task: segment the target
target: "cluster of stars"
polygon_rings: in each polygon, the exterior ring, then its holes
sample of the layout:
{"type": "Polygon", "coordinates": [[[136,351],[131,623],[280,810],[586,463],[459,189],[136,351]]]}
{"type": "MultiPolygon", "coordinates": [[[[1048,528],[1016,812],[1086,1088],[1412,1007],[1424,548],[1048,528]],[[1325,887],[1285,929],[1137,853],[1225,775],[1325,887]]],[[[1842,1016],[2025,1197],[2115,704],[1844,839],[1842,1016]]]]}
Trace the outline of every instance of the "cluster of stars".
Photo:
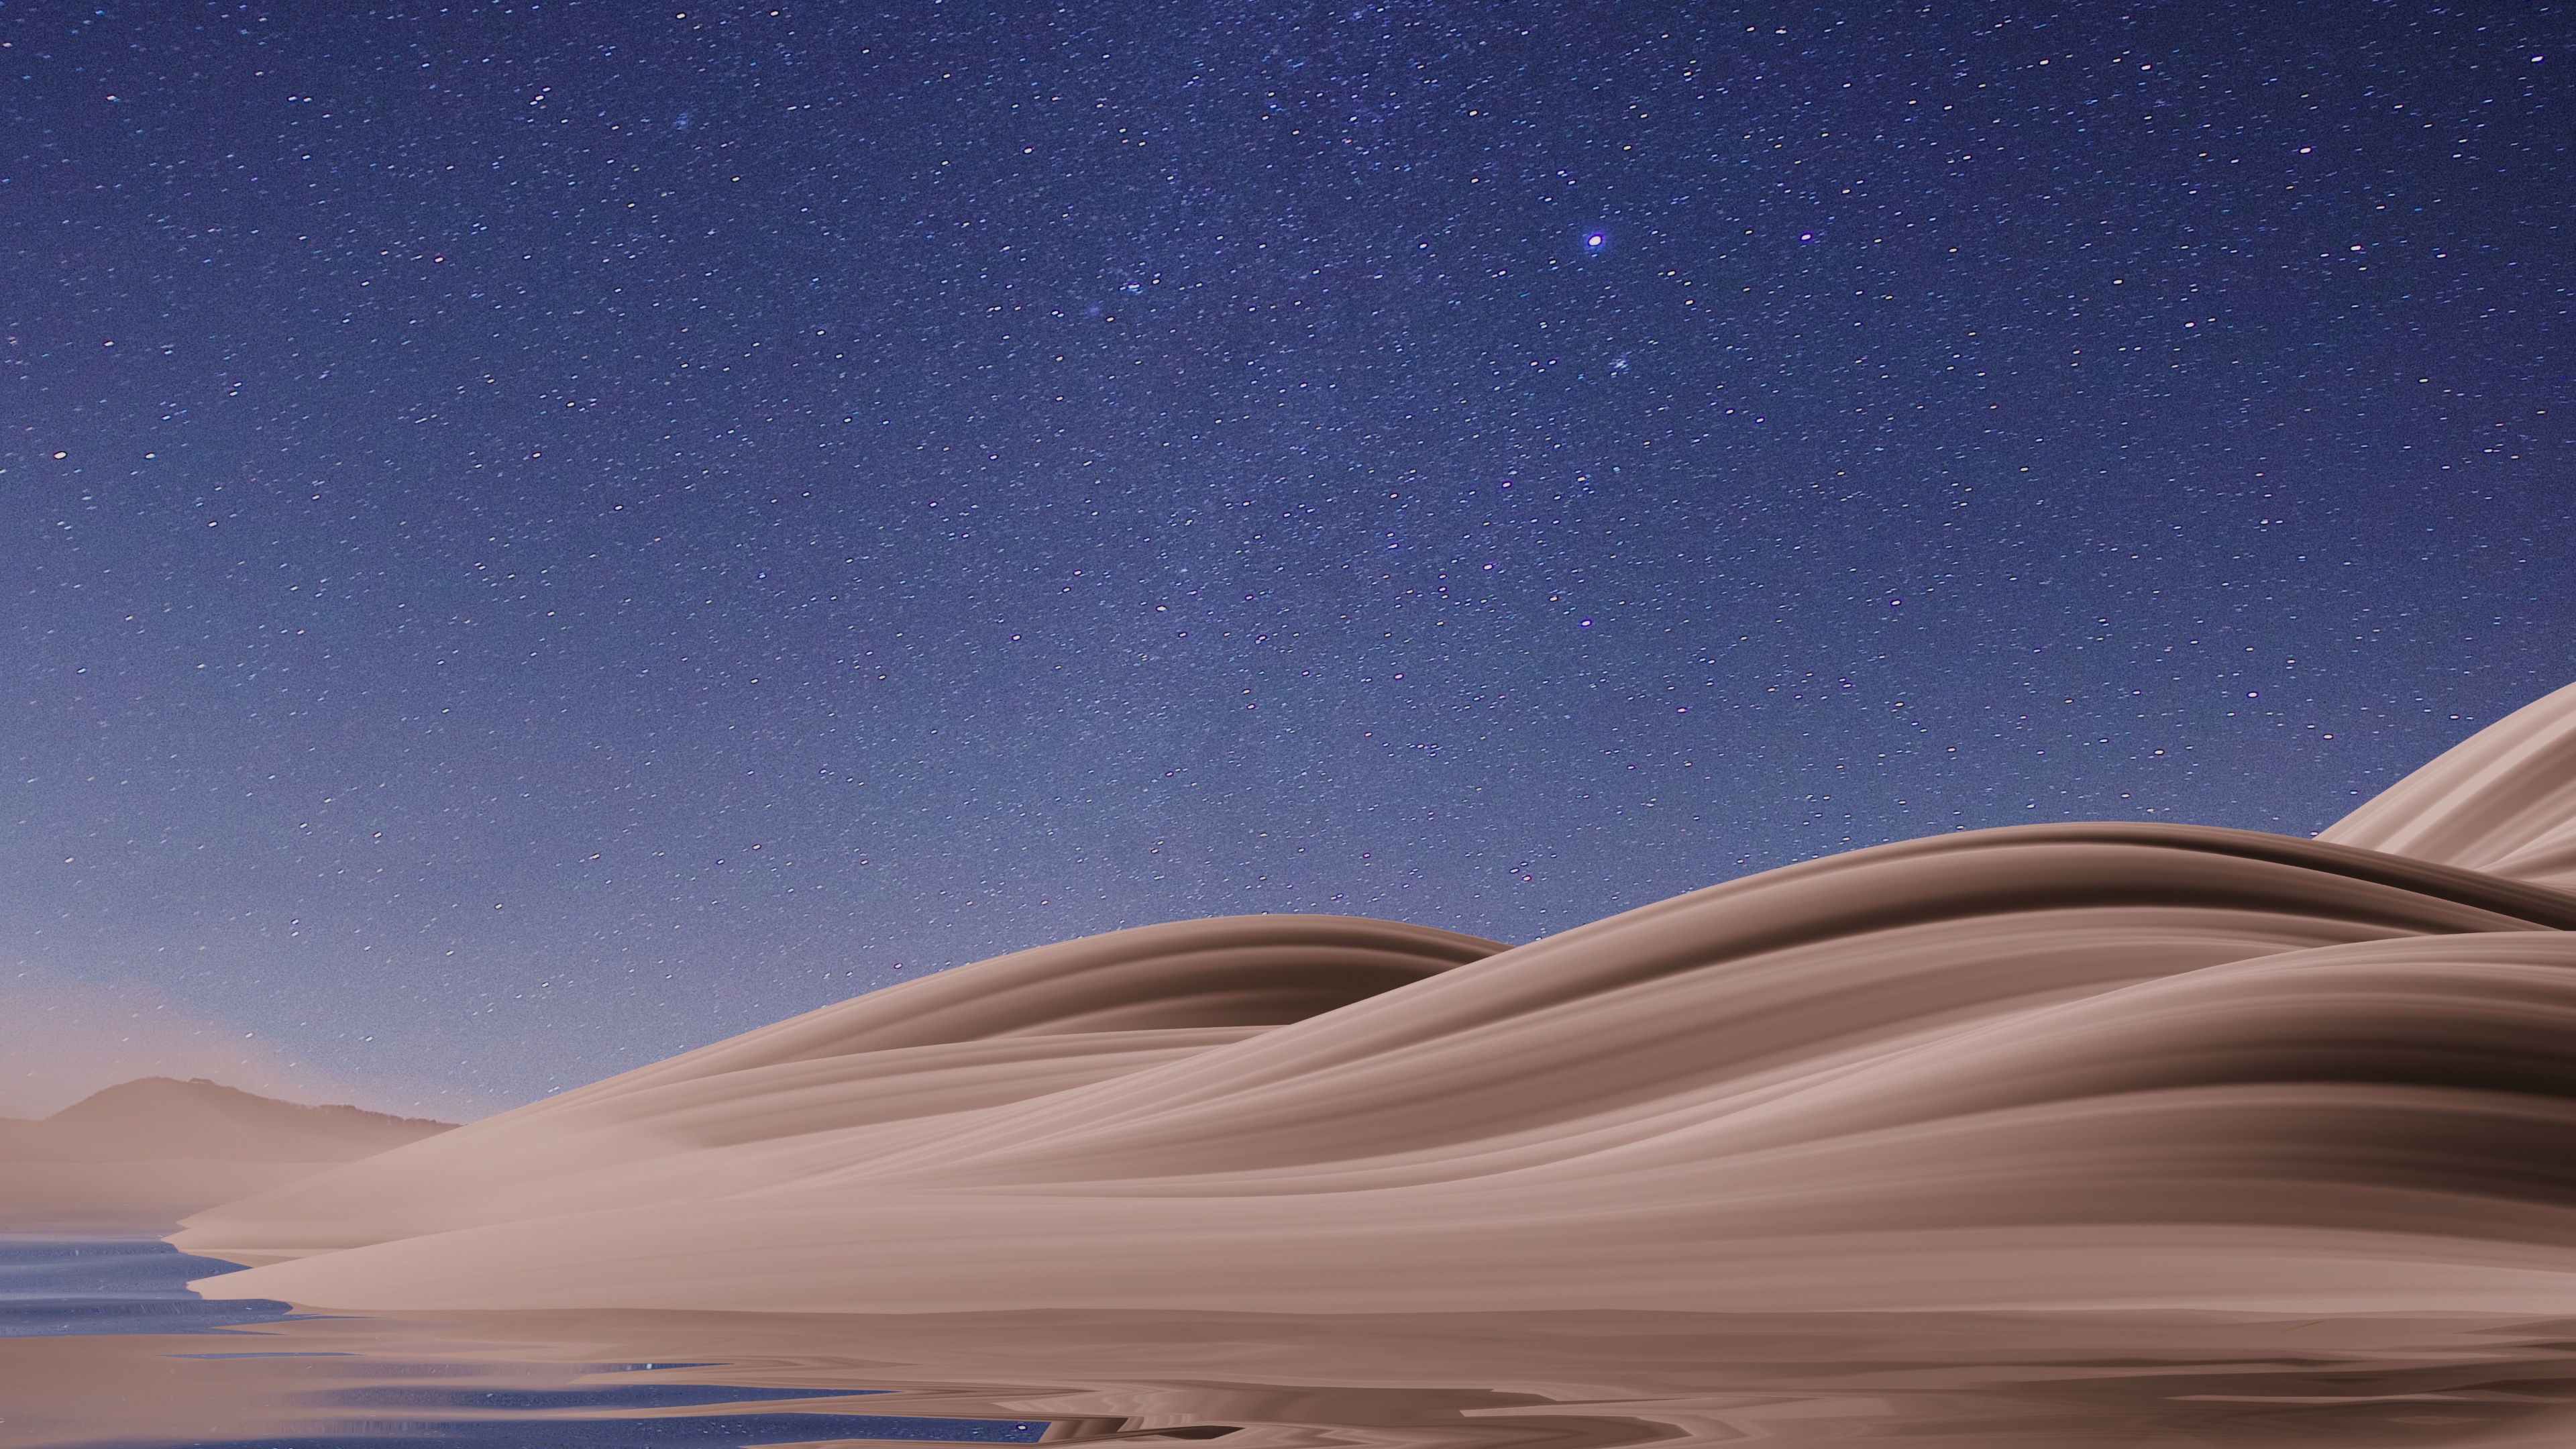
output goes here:
{"type": "Polygon", "coordinates": [[[1070,935],[1181,916],[1260,910],[1380,914],[1521,940],[1753,869],[1931,831],[2103,815],[2312,832],[2441,747],[2567,677],[2567,258],[2546,246],[2570,180],[2544,10],[2250,15],[2224,28],[2161,12],[1782,14],[1556,4],[1506,16],[1410,5],[1180,22],[1152,7],[875,16],[823,5],[651,12],[498,6],[236,14],[167,33],[144,13],[0,11],[0,75],[46,124],[0,154],[0,220],[27,285],[0,341],[0,490],[13,500],[9,812],[21,845],[0,909],[31,962],[92,981],[140,979],[346,1069],[530,1096],[906,975],[1070,935]]]}

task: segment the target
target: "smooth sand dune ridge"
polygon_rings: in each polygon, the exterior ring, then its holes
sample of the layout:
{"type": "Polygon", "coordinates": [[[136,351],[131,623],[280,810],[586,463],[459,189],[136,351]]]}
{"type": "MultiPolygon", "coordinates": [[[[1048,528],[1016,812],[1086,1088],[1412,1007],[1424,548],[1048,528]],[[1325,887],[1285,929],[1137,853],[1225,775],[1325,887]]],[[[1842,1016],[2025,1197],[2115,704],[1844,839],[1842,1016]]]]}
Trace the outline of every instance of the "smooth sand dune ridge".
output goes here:
{"type": "Polygon", "coordinates": [[[2522,708],[2452,748],[2322,832],[2319,839],[2442,862],[2545,885],[2576,886],[2576,685],[2570,685],[2522,708]]]}
{"type": "Polygon", "coordinates": [[[467,1226],[645,1201],[669,1203],[803,1181],[923,1136],[951,1135],[992,1110],[1240,1041],[1269,1026],[1402,985],[1502,948],[1499,943],[1394,923],[1324,917],[1251,918],[1165,924],[1018,953],[866,995],[470,1125],[393,1174],[333,1173],[243,1205],[264,1223],[248,1262],[467,1226]]]}
{"type": "MultiPolygon", "coordinates": [[[[2534,1311],[2575,1291],[2576,1022],[2576,895],[2445,860],[2237,831],[2112,823],[1976,832],[1865,850],[1713,887],[1517,949],[1393,924],[1290,916],[1179,923],[1018,953],[831,1008],[193,1218],[182,1247],[269,1266],[207,1282],[207,1291],[353,1308],[632,1307],[834,1312],[1103,1308],[1372,1313],[1591,1308],[1750,1312],[2101,1306],[2343,1311],[2534,1311]]],[[[2520,747],[2576,705],[2564,693],[2498,725],[2524,800],[2549,796],[2562,754],[2520,747]]]]}

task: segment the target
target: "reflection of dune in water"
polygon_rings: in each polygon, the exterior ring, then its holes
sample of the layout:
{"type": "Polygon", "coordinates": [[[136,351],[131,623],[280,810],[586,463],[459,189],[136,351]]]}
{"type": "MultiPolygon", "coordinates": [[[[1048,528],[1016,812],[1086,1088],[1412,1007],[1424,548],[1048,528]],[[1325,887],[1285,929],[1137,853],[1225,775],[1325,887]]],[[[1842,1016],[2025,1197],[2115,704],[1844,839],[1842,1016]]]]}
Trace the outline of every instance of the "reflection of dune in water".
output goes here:
{"type": "Polygon", "coordinates": [[[1608,1311],[1351,1316],[1064,1310],[879,1316],[635,1310],[447,1312],[404,1320],[331,1315],[268,1322],[233,1337],[0,1340],[0,1377],[17,1389],[0,1448],[81,1442],[350,1442],[391,1432],[460,1444],[731,1444],[722,1429],[760,1415],[761,1439],[1020,1437],[1043,1420],[1046,1439],[1163,1446],[1215,1437],[1228,1449],[1603,1449],[1636,1444],[1858,1441],[1913,1449],[2174,1445],[2560,1446],[2576,1381],[2576,1322],[2400,1315],[2310,1319],[2191,1313],[1705,1315],[1608,1311]]]}
{"type": "Polygon", "coordinates": [[[2112,823],[1988,830],[1865,850],[1712,887],[1516,949],[1386,922],[1262,916],[1149,927],[1008,956],[847,1002],[199,1216],[179,1241],[190,1250],[269,1264],[206,1286],[314,1304],[396,1308],[641,1308],[903,1313],[1079,1308],[1335,1314],[1597,1309],[1753,1313],[2143,1310],[2553,1314],[2576,1305],[2576,924],[2576,777],[2576,691],[2563,691],[2480,734],[2313,841],[2218,829],[2112,823]]]}
{"type": "Polygon", "coordinates": [[[883,1414],[1055,1420],[1049,1440],[1122,1436],[1223,1437],[1226,1449],[1377,1445],[1418,1449],[1593,1449],[1653,1442],[1825,1441],[1972,1448],[2273,1444],[2564,1446],[2566,1405],[2576,1397],[2576,1322],[2394,1316],[2314,1320],[2210,1314],[1999,1313],[1714,1315],[1608,1311],[1345,1316],[1107,1311],[873,1316],[541,1311],[456,1315],[444,1330],[459,1343],[575,1344],[596,1357],[716,1361],[727,1384],[893,1391],[840,1408],[883,1414]]]}

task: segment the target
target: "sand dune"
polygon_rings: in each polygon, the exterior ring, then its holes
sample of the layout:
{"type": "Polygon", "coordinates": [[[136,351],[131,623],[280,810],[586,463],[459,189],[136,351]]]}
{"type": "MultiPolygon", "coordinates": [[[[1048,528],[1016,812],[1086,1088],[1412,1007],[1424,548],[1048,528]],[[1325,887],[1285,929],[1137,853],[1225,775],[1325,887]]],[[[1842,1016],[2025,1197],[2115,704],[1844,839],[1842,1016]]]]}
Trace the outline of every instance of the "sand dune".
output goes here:
{"type": "Polygon", "coordinates": [[[2564,888],[2576,886],[2576,685],[2514,713],[2434,760],[2320,834],[2319,839],[2452,864],[2508,878],[2564,888]]]}
{"type": "Polygon", "coordinates": [[[452,1129],[448,1123],[388,1116],[347,1106],[311,1106],[279,1101],[206,1081],[148,1078],[110,1087],[40,1121],[0,1118],[0,1226],[167,1226],[193,1211],[452,1129]]]}
{"type": "Polygon", "coordinates": [[[1719,885],[1514,949],[1413,926],[1337,918],[1254,917],[1160,925],[1016,954],[875,993],[197,1216],[176,1242],[261,1267],[205,1283],[211,1293],[368,1308],[654,1308],[905,1314],[1070,1308],[1302,1313],[1618,1310],[1766,1313],[2063,1309],[2563,1313],[2576,1280],[2576,934],[2576,722],[2576,689],[2500,721],[2312,841],[2212,828],[2099,822],[1963,833],[1860,851],[1719,885]]]}

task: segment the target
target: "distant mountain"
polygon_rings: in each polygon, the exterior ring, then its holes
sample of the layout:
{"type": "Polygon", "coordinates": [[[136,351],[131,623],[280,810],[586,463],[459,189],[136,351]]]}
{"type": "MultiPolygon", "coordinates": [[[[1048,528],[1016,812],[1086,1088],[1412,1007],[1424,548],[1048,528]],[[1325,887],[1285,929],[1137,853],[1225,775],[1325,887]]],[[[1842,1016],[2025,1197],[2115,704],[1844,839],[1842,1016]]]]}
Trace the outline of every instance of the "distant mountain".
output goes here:
{"type": "Polygon", "coordinates": [[[303,1105],[264,1097],[202,1079],[183,1081],[156,1076],[110,1087],[42,1120],[0,1119],[0,1162],[94,1163],[183,1158],[254,1162],[349,1162],[451,1129],[454,1124],[371,1112],[347,1105],[303,1105]]]}

